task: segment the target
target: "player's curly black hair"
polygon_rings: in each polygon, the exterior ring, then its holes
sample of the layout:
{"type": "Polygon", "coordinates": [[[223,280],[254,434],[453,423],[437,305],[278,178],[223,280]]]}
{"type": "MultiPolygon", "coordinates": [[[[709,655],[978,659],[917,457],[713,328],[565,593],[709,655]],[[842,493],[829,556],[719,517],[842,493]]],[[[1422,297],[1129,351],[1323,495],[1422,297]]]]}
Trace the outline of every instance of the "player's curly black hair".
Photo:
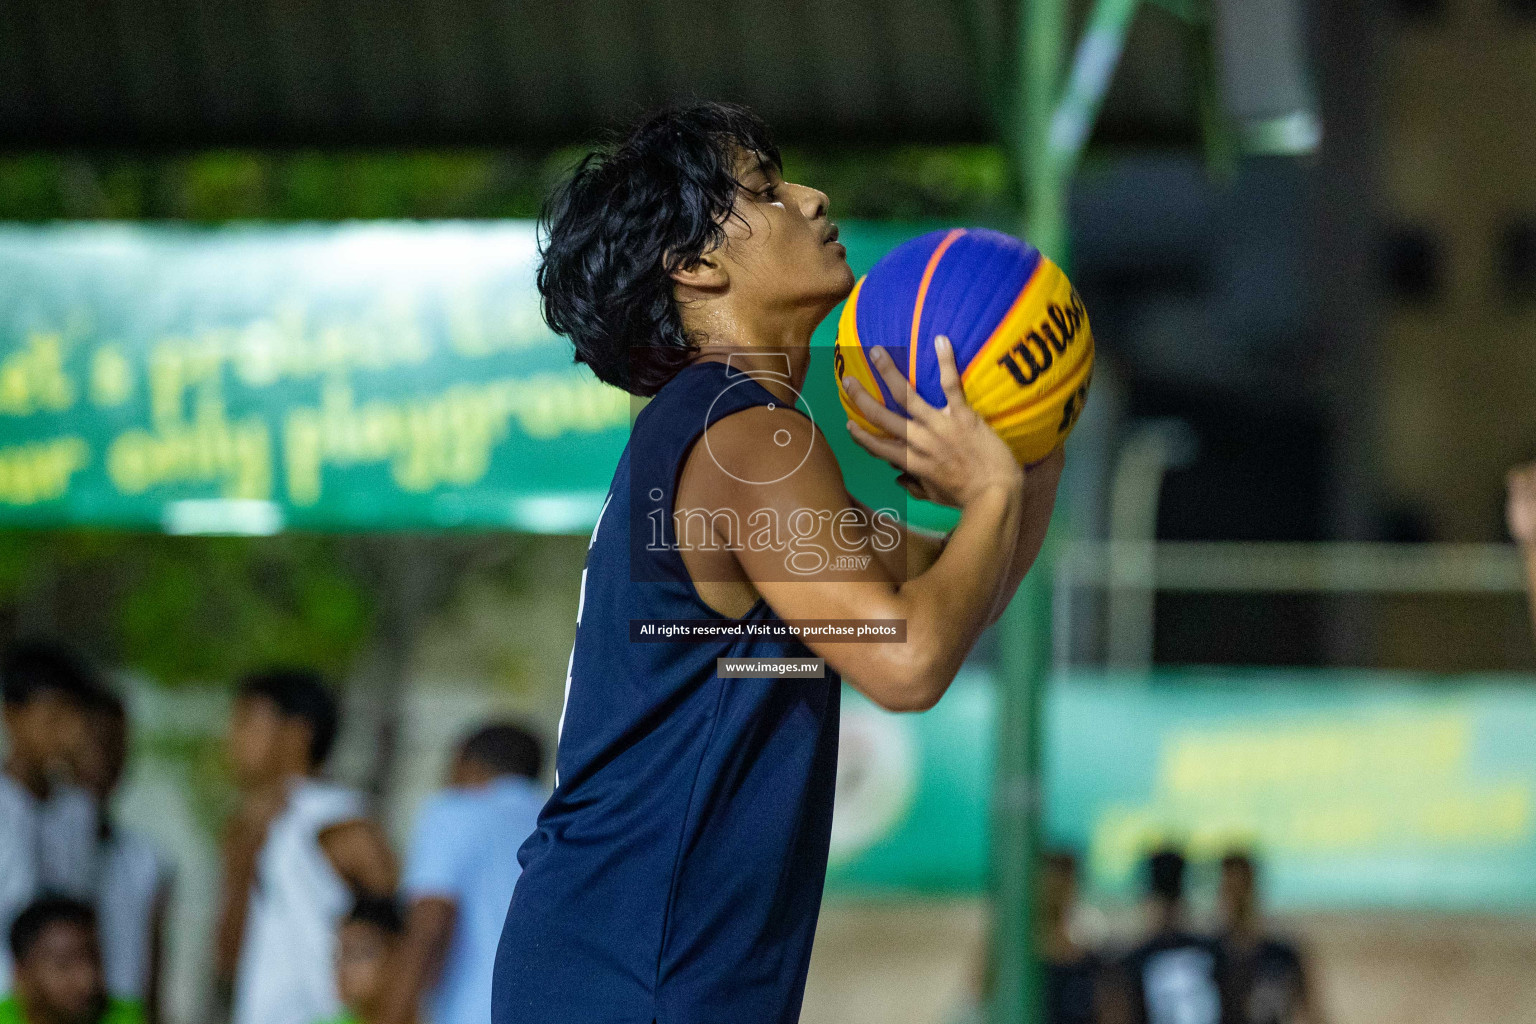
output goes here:
{"type": "Polygon", "coordinates": [[[765,124],[748,109],[723,102],[669,107],[644,118],[620,140],[583,158],[546,204],[540,223],[540,265],[536,277],[548,326],[573,341],[576,361],[588,364],[600,379],[641,397],[654,394],[691,360],[697,341],[686,336],[674,297],[671,272],[690,265],[724,241],[724,227],[741,186],[735,172],[741,152],[758,153],[766,164],[782,168],[780,155],[765,124]]]}

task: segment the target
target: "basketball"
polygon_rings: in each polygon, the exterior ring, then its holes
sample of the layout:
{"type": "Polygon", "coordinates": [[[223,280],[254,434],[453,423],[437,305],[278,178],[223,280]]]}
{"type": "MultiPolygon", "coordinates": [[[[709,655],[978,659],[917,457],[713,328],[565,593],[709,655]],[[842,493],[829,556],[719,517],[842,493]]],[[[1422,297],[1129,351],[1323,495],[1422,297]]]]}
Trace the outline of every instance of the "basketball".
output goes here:
{"type": "Polygon", "coordinates": [[[876,346],[884,347],[915,389],[934,408],[945,404],[934,340],[940,334],[950,338],[965,395],[975,411],[1003,438],[1021,464],[1032,465],[1052,453],[1072,431],[1086,399],[1093,366],[1094,346],[1086,309],[1064,273],[1029,243],[991,229],[958,228],[933,232],[906,242],[889,252],[855,286],[840,316],[834,360],[839,395],[849,418],[877,436],[886,433],[865,419],[842,387],[847,374],[894,411],[901,409],[873,368],[868,353],[876,346]]]}

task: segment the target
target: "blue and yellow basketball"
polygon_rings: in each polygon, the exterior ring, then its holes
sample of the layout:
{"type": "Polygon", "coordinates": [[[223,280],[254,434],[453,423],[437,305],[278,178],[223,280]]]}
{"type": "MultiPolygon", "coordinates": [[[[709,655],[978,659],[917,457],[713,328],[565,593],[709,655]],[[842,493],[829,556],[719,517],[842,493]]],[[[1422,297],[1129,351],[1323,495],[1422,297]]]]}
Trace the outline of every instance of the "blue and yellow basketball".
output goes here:
{"type": "Polygon", "coordinates": [[[883,434],[853,406],[841,382],[851,374],[871,394],[881,395],[887,408],[900,409],[874,370],[867,354],[876,345],[884,347],[920,395],[935,408],[944,406],[934,339],[941,334],[950,338],[967,400],[1008,444],[1022,465],[1032,464],[1052,453],[1071,432],[1086,399],[1094,361],[1093,339],[1084,304],[1062,271],[1030,244],[992,230],[959,228],[934,232],[904,243],[885,255],[856,285],[840,317],[834,362],[840,398],[849,418],[874,433],[883,434]]]}

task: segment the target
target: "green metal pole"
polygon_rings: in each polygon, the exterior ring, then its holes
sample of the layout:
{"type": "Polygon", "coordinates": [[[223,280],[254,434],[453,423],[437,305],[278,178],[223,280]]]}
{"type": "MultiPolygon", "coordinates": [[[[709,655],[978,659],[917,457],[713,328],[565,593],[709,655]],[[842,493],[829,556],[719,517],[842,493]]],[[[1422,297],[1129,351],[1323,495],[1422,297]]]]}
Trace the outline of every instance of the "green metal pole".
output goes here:
{"type": "Polygon", "coordinates": [[[1019,15],[1019,81],[1013,139],[1015,161],[1023,191],[1026,236],[1046,255],[1058,261],[1065,258],[1066,230],[1065,191],[1067,170],[1050,145],[1051,127],[1062,85],[1067,43],[1067,0],[1021,0],[1019,15]]]}
{"type": "MultiPolygon", "coordinates": [[[[1049,129],[1041,141],[1049,166],[1043,173],[1052,185],[1059,209],[1064,209],[1066,188],[1089,136],[1118,63],[1132,21],[1142,0],[1096,0],[1075,50],[1072,66],[1059,104],[1054,111],[1049,129]]],[[[1058,227],[1062,234],[1049,240],[1059,248],[1043,250],[1060,264],[1068,257],[1064,215],[1058,227]]]]}
{"type": "Polygon", "coordinates": [[[1036,941],[1036,868],[1040,847],[1039,814],[1041,792],[1039,766],[1042,709],[1049,663],[1050,628],[1049,560],[1045,552],[1027,576],[1001,620],[1001,664],[998,717],[997,770],[993,799],[993,946],[995,983],[989,1024],[1035,1024],[1042,1019],[1042,981],[1036,941]]]}
{"type": "MultiPolygon", "coordinates": [[[[1053,544],[1049,541],[1002,618],[992,841],[993,893],[991,1024],[1036,1024],[1043,1019],[1042,976],[1037,946],[1036,870],[1040,854],[1043,795],[1041,750],[1043,712],[1051,659],[1051,589],[1053,544]]],[[[1019,10],[1018,75],[1012,142],[1017,175],[1023,191],[1024,233],[1039,250],[1065,268],[1068,262],[1067,188],[1114,71],[1139,0],[1096,0],[1067,80],[1063,81],[1067,40],[1067,0],[1022,0],[1019,10]]]]}
{"type": "MultiPolygon", "coordinates": [[[[990,1004],[990,1024],[1035,1024],[1041,1019],[1042,987],[1035,924],[1040,792],[1038,764],[1041,707],[1049,661],[1049,611],[1048,560],[1042,556],[1024,581],[1000,622],[1001,636],[996,778],[994,785],[992,848],[993,965],[995,983],[990,1004]]],[[[1067,0],[1021,0],[1018,18],[1018,78],[1012,144],[1025,213],[1024,233],[1047,257],[1065,259],[1066,226],[1064,165],[1055,158],[1048,142],[1066,54],[1067,0]]]]}

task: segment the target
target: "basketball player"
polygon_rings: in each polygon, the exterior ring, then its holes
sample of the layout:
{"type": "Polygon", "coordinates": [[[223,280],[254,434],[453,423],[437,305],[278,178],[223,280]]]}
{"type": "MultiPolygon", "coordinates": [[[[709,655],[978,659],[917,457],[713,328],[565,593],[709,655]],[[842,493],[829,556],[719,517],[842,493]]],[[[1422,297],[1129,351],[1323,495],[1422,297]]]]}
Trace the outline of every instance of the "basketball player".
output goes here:
{"type": "Polygon", "coordinates": [[[1026,474],[1001,440],[966,404],[948,346],[940,346],[946,406],[936,409],[914,396],[888,357],[875,362],[912,419],[907,422],[858,390],[860,409],[899,440],[855,434],[868,450],[897,467],[907,491],[960,509],[959,525],[944,539],[909,530],[852,500],[827,441],[794,403],[809,368],[811,333],[854,283],[823,193],[784,180],[779,156],[763,123],[742,108],[711,104],[666,111],[639,124],[618,144],[581,162],[546,210],[539,282],[546,318],[601,380],[652,400],[639,413],[590,542],[556,759],[556,788],[519,855],[523,867],[499,946],[493,995],[493,1024],[793,1024],[799,1012],[827,862],[837,750],[840,679],[888,710],[921,711],[938,702],[982,631],[997,618],[1035,557],[1047,527],[1061,468],[1060,452],[1026,474]],[[781,620],[886,620],[904,623],[906,642],[844,643],[761,635],[781,620]],[[817,678],[722,678],[717,658],[773,659],[823,657],[826,674],[817,678]],[[646,624],[705,620],[734,633],[657,640],[646,624]]]}

